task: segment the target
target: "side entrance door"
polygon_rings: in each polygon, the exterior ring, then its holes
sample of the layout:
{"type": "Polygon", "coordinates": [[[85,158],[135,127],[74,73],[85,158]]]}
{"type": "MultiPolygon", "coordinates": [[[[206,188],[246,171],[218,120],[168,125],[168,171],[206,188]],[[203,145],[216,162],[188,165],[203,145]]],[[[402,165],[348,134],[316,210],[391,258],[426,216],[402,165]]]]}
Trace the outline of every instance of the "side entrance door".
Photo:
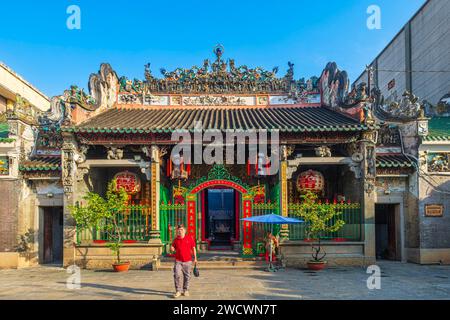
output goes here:
{"type": "Polygon", "coordinates": [[[63,211],[62,207],[43,207],[43,264],[56,263],[61,263],[63,259],[63,211]]]}

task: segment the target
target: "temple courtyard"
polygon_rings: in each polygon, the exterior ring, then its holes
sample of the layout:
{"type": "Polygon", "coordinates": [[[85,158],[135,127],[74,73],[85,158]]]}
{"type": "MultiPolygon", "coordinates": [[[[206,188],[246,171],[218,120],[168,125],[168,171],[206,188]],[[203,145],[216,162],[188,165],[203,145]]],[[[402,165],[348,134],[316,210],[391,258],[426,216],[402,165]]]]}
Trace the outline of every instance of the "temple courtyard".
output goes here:
{"type": "MultiPolygon", "coordinates": [[[[400,299],[450,299],[450,265],[422,265],[393,262],[378,262],[381,272],[381,289],[368,290],[366,281],[370,275],[366,273],[366,269],[359,267],[337,267],[318,272],[298,269],[289,269],[272,273],[254,269],[228,270],[202,270],[200,278],[193,278],[189,298],[197,300],[214,299],[224,300],[243,299],[383,299],[391,300],[400,299]]],[[[146,270],[132,270],[127,273],[115,273],[108,270],[81,270],[81,289],[67,289],[67,281],[70,276],[64,268],[42,266],[16,270],[0,270],[0,300],[17,299],[21,300],[74,299],[135,299],[139,300],[172,299],[173,289],[172,271],[167,270],[154,272],[146,270]]],[[[179,300],[186,300],[185,296],[179,300]]]]}

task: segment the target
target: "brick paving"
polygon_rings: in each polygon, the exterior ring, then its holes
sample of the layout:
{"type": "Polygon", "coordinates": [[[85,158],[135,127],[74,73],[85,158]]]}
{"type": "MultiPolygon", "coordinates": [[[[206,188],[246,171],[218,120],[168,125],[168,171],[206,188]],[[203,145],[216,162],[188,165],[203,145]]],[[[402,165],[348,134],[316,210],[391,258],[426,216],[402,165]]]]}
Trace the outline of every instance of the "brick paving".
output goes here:
{"type": "MultiPolygon", "coordinates": [[[[358,267],[348,267],[330,268],[319,272],[297,269],[290,269],[273,273],[253,269],[235,270],[202,270],[200,278],[193,278],[190,299],[218,299],[222,300],[239,299],[408,299],[450,299],[450,266],[425,266],[392,262],[378,262],[381,269],[381,290],[369,290],[366,285],[367,276],[366,269],[358,267]]],[[[115,273],[108,270],[81,270],[81,289],[68,289],[65,284],[69,274],[62,268],[41,266],[17,270],[0,270],[0,299],[36,299],[40,300],[51,299],[172,299],[173,289],[173,280],[171,271],[132,270],[127,273],[115,273]]],[[[183,297],[179,300],[187,299],[183,297]]]]}

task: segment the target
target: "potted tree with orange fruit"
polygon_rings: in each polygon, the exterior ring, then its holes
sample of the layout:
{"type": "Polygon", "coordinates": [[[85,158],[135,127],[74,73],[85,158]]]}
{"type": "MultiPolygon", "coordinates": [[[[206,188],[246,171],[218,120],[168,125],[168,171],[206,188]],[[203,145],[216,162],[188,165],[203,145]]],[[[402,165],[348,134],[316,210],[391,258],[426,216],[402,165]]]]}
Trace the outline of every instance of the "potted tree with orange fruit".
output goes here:
{"type": "Polygon", "coordinates": [[[82,204],[78,203],[74,206],[69,207],[71,214],[76,221],[78,230],[92,230],[95,228],[100,228],[106,232],[108,236],[108,241],[106,245],[112,251],[117,261],[112,266],[116,272],[128,271],[130,265],[130,261],[121,261],[120,254],[120,249],[122,245],[122,231],[117,222],[118,217],[117,213],[125,211],[128,201],[128,193],[122,188],[118,189],[114,180],[108,184],[106,197],[103,197],[98,194],[93,192],[89,192],[83,197],[84,203],[82,204]]]}
{"type": "Polygon", "coordinates": [[[311,241],[312,249],[312,259],[307,262],[308,268],[312,270],[320,270],[324,269],[327,263],[325,260],[326,254],[321,245],[321,238],[324,233],[337,231],[343,227],[345,223],[342,219],[334,219],[343,213],[337,209],[337,207],[331,204],[324,204],[319,202],[317,194],[309,191],[306,194],[301,196],[302,200],[302,204],[298,208],[296,214],[304,220],[307,235],[309,239],[315,239],[311,241]]]}

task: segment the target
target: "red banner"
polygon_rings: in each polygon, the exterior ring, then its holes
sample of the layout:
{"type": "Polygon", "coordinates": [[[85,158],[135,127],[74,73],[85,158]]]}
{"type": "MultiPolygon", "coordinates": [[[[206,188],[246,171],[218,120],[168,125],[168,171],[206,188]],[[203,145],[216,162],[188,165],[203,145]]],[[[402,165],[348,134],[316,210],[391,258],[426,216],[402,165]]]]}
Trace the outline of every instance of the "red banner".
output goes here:
{"type": "MultiPolygon", "coordinates": [[[[247,221],[244,221],[243,228],[243,254],[246,255],[252,255],[253,253],[252,242],[252,223],[247,221]]],[[[244,218],[248,218],[252,216],[252,201],[250,200],[244,200],[243,203],[243,216],[244,218]]]]}
{"type": "Polygon", "coordinates": [[[188,201],[187,204],[187,233],[191,235],[193,238],[195,242],[196,239],[196,220],[195,222],[196,216],[196,202],[194,201],[188,201]]]}

